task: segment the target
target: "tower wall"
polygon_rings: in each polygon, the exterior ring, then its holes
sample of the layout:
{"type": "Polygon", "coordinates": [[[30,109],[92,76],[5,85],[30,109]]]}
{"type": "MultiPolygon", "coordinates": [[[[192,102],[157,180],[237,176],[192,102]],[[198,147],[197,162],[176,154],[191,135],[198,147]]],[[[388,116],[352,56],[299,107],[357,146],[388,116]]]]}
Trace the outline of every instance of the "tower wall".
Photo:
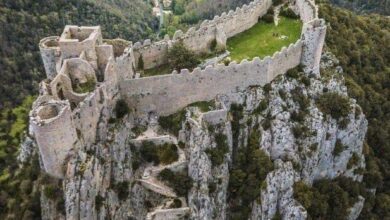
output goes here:
{"type": "Polygon", "coordinates": [[[77,136],[73,121],[69,102],[65,101],[49,101],[49,102],[40,104],[32,113],[31,124],[32,132],[37,142],[42,160],[45,171],[54,177],[63,178],[67,159],[71,152],[77,140],[77,136]]]}
{"type": "Polygon", "coordinates": [[[57,75],[58,71],[57,67],[57,63],[60,58],[60,54],[59,45],[58,43],[59,37],[55,36],[51,36],[53,37],[48,37],[41,40],[39,44],[40,51],[46,74],[46,75],[48,79],[52,79],[57,75]]]}
{"type": "Polygon", "coordinates": [[[316,19],[304,24],[302,33],[303,49],[301,60],[302,65],[303,64],[305,72],[309,72],[318,75],[320,74],[320,63],[322,51],[324,45],[326,33],[326,27],[324,19],[316,19]]]}

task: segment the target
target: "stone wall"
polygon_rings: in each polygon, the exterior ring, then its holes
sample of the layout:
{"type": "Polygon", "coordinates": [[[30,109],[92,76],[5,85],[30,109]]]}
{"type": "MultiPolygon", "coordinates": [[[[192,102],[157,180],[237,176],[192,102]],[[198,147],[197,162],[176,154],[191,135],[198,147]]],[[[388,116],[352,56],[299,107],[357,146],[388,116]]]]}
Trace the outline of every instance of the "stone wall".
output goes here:
{"type": "Polygon", "coordinates": [[[198,29],[194,28],[190,28],[186,33],[179,31],[176,32],[172,40],[167,35],[164,40],[152,43],[150,40],[146,40],[142,43],[138,42],[134,44],[135,60],[137,64],[140,57],[142,57],[144,64],[144,69],[150,69],[167,63],[168,62],[167,58],[168,48],[173,44],[179,41],[182,41],[186,47],[198,54],[209,52],[211,43],[212,41],[217,40],[217,46],[220,48],[225,48],[227,38],[234,36],[237,34],[249,29],[258,22],[258,19],[264,15],[272,4],[272,0],[255,0],[249,4],[228,13],[224,13],[220,16],[215,16],[213,20],[205,20],[198,29]]]}
{"type": "Polygon", "coordinates": [[[295,10],[300,16],[301,20],[305,23],[318,18],[318,8],[312,0],[295,0],[295,6],[296,6],[295,10]]]}
{"type": "Polygon", "coordinates": [[[65,163],[73,148],[77,140],[77,136],[72,117],[72,113],[70,109],[70,105],[68,101],[56,102],[50,101],[48,102],[44,102],[37,104],[37,107],[32,111],[30,120],[31,128],[39,149],[45,171],[56,177],[62,178],[66,169],[65,163]]]}
{"type": "Polygon", "coordinates": [[[289,69],[299,65],[302,51],[302,43],[299,39],[295,44],[291,44],[288,48],[283,48],[282,51],[276,53],[271,57],[267,57],[262,60],[255,58],[251,61],[244,60],[239,64],[232,62],[229,66],[219,65],[215,68],[210,66],[203,70],[197,68],[191,73],[187,70],[182,70],[180,74],[173,74],[127,80],[120,83],[120,87],[121,93],[131,108],[140,114],[154,111],[162,115],[170,114],[194,102],[212,100],[219,94],[224,94],[247,88],[249,86],[264,85],[268,83],[278,75],[283,74],[289,69]]]}

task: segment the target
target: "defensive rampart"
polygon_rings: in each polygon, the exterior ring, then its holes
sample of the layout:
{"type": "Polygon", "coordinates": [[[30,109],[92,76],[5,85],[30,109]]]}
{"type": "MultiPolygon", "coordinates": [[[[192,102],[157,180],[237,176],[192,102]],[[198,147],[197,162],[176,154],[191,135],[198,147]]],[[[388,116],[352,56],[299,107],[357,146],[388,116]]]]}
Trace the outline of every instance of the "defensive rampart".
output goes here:
{"type": "MultiPolygon", "coordinates": [[[[183,70],[178,74],[174,74],[134,79],[124,81],[120,83],[120,87],[121,93],[131,108],[136,112],[141,114],[149,112],[156,112],[162,115],[166,115],[174,112],[186,106],[191,103],[199,101],[211,100],[218,94],[226,93],[245,88],[252,85],[264,85],[273,80],[276,76],[284,73],[289,69],[297,66],[302,63],[307,73],[319,74],[319,64],[326,33],[326,27],[324,21],[318,18],[318,7],[310,0],[296,0],[293,5],[294,10],[299,14],[304,25],[303,26],[301,39],[294,44],[276,53],[271,57],[266,57],[263,61],[256,57],[251,61],[243,61],[239,64],[231,63],[227,66],[221,65],[214,67],[208,67],[204,70],[196,69],[191,73],[187,70],[183,70]]],[[[265,13],[271,5],[271,1],[254,1],[248,6],[244,6],[234,12],[225,13],[220,17],[216,16],[214,20],[203,22],[199,31],[204,27],[217,26],[228,38],[248,29],[256,23],[259,17],[265,13]],[[238,15],[247,15],[246,20],[241,20],[238,15]]],[[[185,33],[189,36],[194,35],[188,33],[197,33],[194,28],[185,33]]],[[[164,51],[168,50],[170,39],[165,39],[166,47],[164,51]]],[[[183,33],[177,32],[174,38],[179,38],[183,33]]],[[[205,40],[197,42],[201,44],[205,40]]],[[[152,44],[148,40],[146,44],[152,44]]],[[[140,42],[136,44],[140,47],[140,42]]]]}
{"type": "MultiPolygon", "coordinates": [[[[124,98],[134,114],[142,115],[154,112],[160,115],[168,115],[194,102],[211,100],[220,94],[226,94],[252,86],[263,86],[288,70],[302,64],[308,74],[319,74],[319,64],[326,31],[325,21],[317,18],[318,10],[311,0],[296,0],[293,7],[300,15],[304,24],[301,39],[269,57],[263,59],[255,58],[250,61],[244,60],[240,63],[233,62],[227,65],[220,64],[203,69],[197,68],[191,72],[185,69],[168,75],[140,78],[136,72],[137,62],[141,56],[147,68],[166,63],[165,55],[172,44],[183,41],[188,48],[199,53],[209,49],[210,41],[217,40],[217,46],[225,47],[227,38],[251,28],[271,5],[271,0],[256,0],[249,5],[215,17],[212,21],[204,21],[198,30],[192,28],[187,33],[177,32],[172,40],[168,38],[155,44],[147,40],[141,45],[122,40],[102,40],[100,27],[88,27],[66,26],[61,36],[45,38],[39,44],[48,80],[41,83],[40,96],[34,104],[30,119],[32,132],[37,142],[46,172],[60,178],[64,176],[64,165],[71,153],[79,147],[86,149],[91,145],[106,138],[108,120],[115,116],[113,112],[116,101],[120,98],[124,98]]],[[[228,113],[224,110],[204,114],[205,119],[215,124],[228,113]]]]}
{"type": "Polygon", "coordinates": [[[141,56],[144,63],[143,69],[150,69],[167,63],[168,48],[175,43],[181,40],[187,48],[199,54],[209,52],[212,43],[215,39],[218,48],[223,50],[226,46],[226,39],[249,29],[258,22],[259,17],[261,17],[265,14],[272,4],[272,0],[255,0],[249,4],[228,13],[224,13],[220,16],[215,16],[214,20],[205,20],[198,29],[191,28],[185,33],[177,31],[171,40],[167,35],[164,40],[152,43],[150,40],[146,40],[142,43],[138,42],[134,44],[135,59],[137,66],[141,56]]]}
{"type": "Polygon", "coordinates": [[[215,98],[219,94],[224,94],[256,85],[264,85],[268,83],[278,75],[283,74],[289,69],[299,65],[302,51],[302,41],[297,42],[279,52],[275,53],[273,57],[267,57],[262,60],[256,58],[251,61],[244,60],[239,64],[232,62],[229,66],[219,65],[214,68],[210,66],[203,70],[197,68],[191,73],[187,70],[182,70],[180,74],[174,74],[143,78],[123,81],[120,85],[122,95],[132,109],[139,113],[150,112],[158,112],[159,114],[166,115],[174,112],[194,102],[210,100],[215,98]]]}

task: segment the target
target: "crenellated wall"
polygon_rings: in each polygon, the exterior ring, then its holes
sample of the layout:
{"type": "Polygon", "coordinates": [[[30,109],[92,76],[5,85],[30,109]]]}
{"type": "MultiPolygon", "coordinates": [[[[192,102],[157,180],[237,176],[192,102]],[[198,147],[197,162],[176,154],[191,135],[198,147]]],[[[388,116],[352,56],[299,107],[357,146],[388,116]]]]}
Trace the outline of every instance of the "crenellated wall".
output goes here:
{"type": "Polygon", "coordinates": [[[251,61],[244,60],[239,64],[232,62],[229,66],[219,65],[215,68],[210,66],[203,70],[197,68],[191,73],[187,70],[182,70],[180,74],[173,74],[127,80],[120,83],[121,93],[131,108],[139,113],[156,112],[162,115],[170,114],[192,103],[200,101],[212,100],[219,94],[224,94],[256,85],[264,85],[268,83],[278,75],[283,74],[289,69],[299,65],[302,49],[302,43],[300,40],[279,52],[275,53],[273,57],[267,57],[262,60],[255,58],[251,61]]]}
{"type": "MultiPolygon", "coordinates": [[[[225,47],[227,38],[251,28],[272,4],[271,0],[256,0],[250,4],[216,17],[211,21],[204,21],[198,29],[192,28],[186,33],[176,32],[173,39],[166,38],[162,41],[153,43],[148,39],[142,44],[116,39],[103,43],[100,27],[86,27],[66,26],[61,37],[51,37],[43,39],[39,44],[48,80],[41,83],[40,95],[35,103],[31,112],[31,133],[37,141],[46,172],[58,178],[62,178],[65,164],[72,151],[79,146],[86,149],[97,141],[104,140],[109,118],[114,117],[113,112],[116,101],[120,98],[124,98],[134,114],[142,115],[154,112],[160,115],[168,115],[194,102],[211,100],[220,94],[226,94],[252,86],[263,86],[288,70],[302,64],[307,74],[319,74],[319,63],[326,32],[325,22],[317,17],[317,8],[311,0],[296,0],[294,8],[301,15],[301,19],[304,23],[301,39],[269,57],[263,59],[255,58],[250,61],[244,60],[238,64],[233,62],[226,66],[221,64],[203,69],[197,68],[191,72],[185,69],[171,74],[141,78],[137,78],[136,69],[141,55],[146,69],[167,63],[166,53],[172,44],[180,40],[188,47],[198,53],[208,50],[211,41],[216,40],[219,47],[225,47]],[[95,84],[91,91],[80,94],[73,91],[75,83],[83,84],[92,79],[95,84]]],[[[204,120],[214,123],[227,116],[226,109],[203,114],[204,120]]]]}
{"type": "Polygon", "coordinates": [[[258,22],[259,17],[262,17],[272,5],[272,0],[255,0],[249,4],[228,13],[224,13],[220,16],[215,16],[213,20],[204,20],[198,29],[191,28],[185,33],[178,31],[174,35],[172,41],[167,35],[162,41],[152,42],[150,40],[146,40],[142,43],[138,42],[134,44],[135,61],[138,65],[139,56],[143,58],[144,64],[144,69],[149,69],[168,63],[167,56],[169,47],[178,41],[182,41],[186,47],[198,54],[207,53],[210,49],[211,42],[215,40],[217,41],[217,47],[223,50],[226,46],[226,39],[249,29],[258,22]]]}

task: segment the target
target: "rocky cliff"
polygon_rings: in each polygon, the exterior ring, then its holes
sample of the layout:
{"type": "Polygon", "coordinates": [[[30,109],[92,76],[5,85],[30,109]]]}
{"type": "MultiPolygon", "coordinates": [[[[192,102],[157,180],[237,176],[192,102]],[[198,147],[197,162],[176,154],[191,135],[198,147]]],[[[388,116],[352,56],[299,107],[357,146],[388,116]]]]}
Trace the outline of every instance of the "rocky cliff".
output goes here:
{"type": "MultiPolygon", "coordinates": [[[[271,219],[278,215],[283,219],[306,219],[308,214],[304,207],[294,196],[294,185],[297,181],[310,185],[320,179],[333,179],[340,176],[348,177],[358,182],[363,179],[360,170],[364,170],[363,142],[367,127],[367,122],[355,100],[349,98],[342,76],[342,69],[337,66],[337,60],[330,54],[324,54],[321,63],[321,76],[305,74],[298,68],[289,71],[263,87],[250,87],[245,90],[219,96],[212,102],[194,104],[177,113],[162,120],[153,114],[138,119],[132,113],[121,119],[111,119],[108,127],[98,128],[102,137],[93,145],[87,148],[81,145],[69,163],[64,180],[59,185],[62,191],[54,196],[50,192],[53,182],[44,185],[41,199],[43,219],[234,219],[238,217],[250,219],[271,219]],[[153,149],[163,155],[153,154],[153,149]],[[164,150],[168,145],[171,151],[164,150]]],[[[349,219],[356,219],[361,209],[364,198],[360,197],[359,201],[349,209],[349,219]]],[[[30,140],[25,145],[27,154],[20,157],[25,160],[34,145],[30,140]]]]}

